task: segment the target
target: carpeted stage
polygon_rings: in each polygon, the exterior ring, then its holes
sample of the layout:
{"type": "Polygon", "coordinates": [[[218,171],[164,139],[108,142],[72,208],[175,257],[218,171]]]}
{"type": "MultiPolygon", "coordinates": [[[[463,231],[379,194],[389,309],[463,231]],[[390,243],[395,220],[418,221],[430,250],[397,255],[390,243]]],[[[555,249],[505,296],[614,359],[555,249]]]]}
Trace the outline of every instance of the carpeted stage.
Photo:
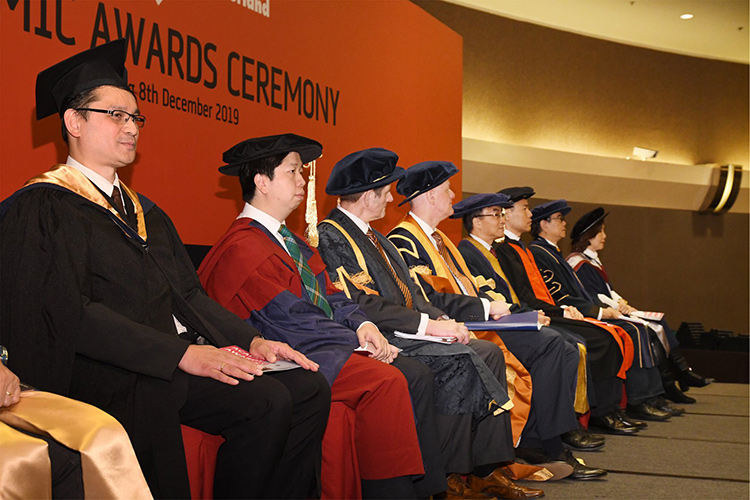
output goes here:
{"type": "Polygon", "coordinates": [[[697,399],[697,404],[683,406],[688,412],[682,417],[673,417],[669,422],[648,422],[649,428],[634,436],[607,436],[607,444],[601,451],[588,453],[576,452],[577,456],[593,466],[606,468],[609,473],[604,480],[577,482],[565,480],[556,482],[538,483],[522,482],[521,484],[544,489],[548,499],[579,499],[596,498],[619,499],[749,499],[749,428],[748,409],[749,385],[716,383],[703,388],[692,388],[687,394],[697,399]]]}

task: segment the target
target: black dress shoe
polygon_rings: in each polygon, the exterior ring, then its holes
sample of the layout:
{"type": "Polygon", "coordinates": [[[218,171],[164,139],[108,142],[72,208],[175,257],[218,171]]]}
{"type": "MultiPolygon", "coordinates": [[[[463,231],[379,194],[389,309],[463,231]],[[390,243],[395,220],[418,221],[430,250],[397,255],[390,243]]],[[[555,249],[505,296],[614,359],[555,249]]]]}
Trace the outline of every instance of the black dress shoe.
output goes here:
{"type": "Polygon", "coordinates": [[[668,420],[673,416],[669,413],[661,410],[644,402],[637,405],[627,405],[626,412],[628,415],[640,419],[652,421],[664,421],[668,420]]]}
{"type": "Polygon", "coordinates": [[[601,436],[595,436],[582,429],[577,429],[560,435],[563,443],[567,448],[583,451],[594,451],[602,448],[605,444],[605,439],[601,436]]]}
{"type": "Polygon", "coordinates": [[[681,404],[694,404],[697,400],[688,396],[678,389],[674,383],[668,386],[665,385],[665,398],[673,402],[681,404]]]}
{"type": "Polygon", "coordinates": [[[685,409],[673,406],[668,403],[664,397],[660,396],[649,401],[649,405],[650,405],[663,411],[669,413],[673,416],[680,416],[685,413],[685,409]]]}
{"type": "Polygon", "coordinates": [[[708,385],[715,381],[715,379],[703,377],[695,372],[690,368],[679,373],[678,378],[680,389],[685,392],[689,391],[689,387],[703,387],[708,385]]]}
{"type": "Polygon", "coordinates": [[[626,414],[624,410],[620,409],[615,412],[617,418],[621,421],[627,426],[636,428],[640,430],[648,428],[648,424],[642,421],[631,417],[626,414]]]}
{"type": "Polygon", "coordinates": [[[570,475],[574,468],[564,460],[559,458],[553,459],[546,455],[544,451],[540,449],[518,447],[515,451],[516,457],[529,464],[545,468],[552,474],[551,481],[562,479],[570,475]]]}
{"type": "Polygon", "coordinates": [[[603,469],[589,467],[580,462],[569,450],[564,450],[562,457],[569,464],[573,467],[573,472],[566,478],[573,480],[587,480],[596,479],[607,475],[607,471],[603,469]]]}
{"type": "Polygon", "coordinates": [[[632,435],[637,433],[638,429],[633,426],[627,426],[613,413],[600,417],[591,417],[589,421],[589,425],[609,434],[622,435],[632,435]]]}

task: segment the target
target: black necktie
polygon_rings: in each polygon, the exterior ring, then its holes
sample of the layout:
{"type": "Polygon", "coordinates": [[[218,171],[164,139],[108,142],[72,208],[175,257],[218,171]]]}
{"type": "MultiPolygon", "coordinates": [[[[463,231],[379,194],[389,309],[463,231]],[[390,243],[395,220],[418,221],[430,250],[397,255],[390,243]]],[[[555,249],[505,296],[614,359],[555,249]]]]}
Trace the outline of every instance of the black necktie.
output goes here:
{"type": "Polygon", "coordinates": [[[127,214],[124,207],[123,200],[119,187],[115,185],[113,186],[112,199],[117,209],[123,217],[127,214]]]}

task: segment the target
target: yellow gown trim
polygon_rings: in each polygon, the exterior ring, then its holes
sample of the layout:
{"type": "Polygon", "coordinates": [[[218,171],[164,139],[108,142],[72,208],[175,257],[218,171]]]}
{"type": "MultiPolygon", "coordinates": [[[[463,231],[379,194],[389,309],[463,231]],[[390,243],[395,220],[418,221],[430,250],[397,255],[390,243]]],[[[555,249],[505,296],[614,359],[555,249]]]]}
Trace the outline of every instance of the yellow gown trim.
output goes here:
{"type": "MultiPolygon", "coordinates": [[[[127,223],[117,211],[86,176],[72,166],[62,164],[58,164],[48,171],[26,181],[23,187],[38,183],[47,183],[57,185],[65,188],[94,203],[107,210],[127,225],[127,223]]],[[[137,193],[120,182],[121,187],[133,203],[138,226],[138,234],[146,242],[147,234],[144,212],[137,193]]]]}
{"type": "Polygon", "coordinates": [[[0,498],[15,498],[13,494],[7,496],[7,488],[18,487],[28,488],[28,494],[24,493],[16,498],[50,498],[51,485],[47,481],[50,476],[46,442],[33,438],[37,445],[27,442],[28,435],[18,432],[17,429],[49,437],[69,448],[80,451],[85,497],[107,499],[152,499],[151,494],[140,468],[128,436],[119,422],[106,413],[90,405],[54,394],[40,391],[26,391],[21,394],[21,400],[14,405],[0,410],[0,478],[10,472],[15,473],[10,482],[0,480],[0,498]],[[20,453],[26,451],[34,453],[42,465],[29,464],[32,457],[20,453]],[[42,495],[36,494],[37,488],[50,492],[42,495]]]}

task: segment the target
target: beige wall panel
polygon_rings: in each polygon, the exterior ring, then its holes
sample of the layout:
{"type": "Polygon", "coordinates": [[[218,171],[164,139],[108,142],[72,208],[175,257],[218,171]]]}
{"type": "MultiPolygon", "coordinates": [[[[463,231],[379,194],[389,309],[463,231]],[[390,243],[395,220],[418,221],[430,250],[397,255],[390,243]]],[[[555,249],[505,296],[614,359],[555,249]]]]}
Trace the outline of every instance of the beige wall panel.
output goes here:
{"type": "Polygon", "coordinates": [[[620,158],[630,156],[634,145],[659,150],[659,159],[669,163],[691,165],[707,163],[735,163],[748,167],[748,65],[702,59],[619,44],[496,16],[444,2],[413,0],[464,37],[464,78],[463,137],[495,142],[620,158]]]}
{"type": "MultiPolygon", "coordinates": [[[[561,193],[569,199],[584,202],[693,210],[699,210],[710,190],[712,197],[715,189],[710,186],[718,181],[714,165],[677,165],[651,161],[626,160],[497,143],[463,138],[463,187],[465,191],[485,190],[492,191],[494,186],[513,180],[516,184],[533,182],[540,196],[559,197],[561,193]]],[[[750,175],[745,171],[738,198],[731,211],[737,213],[749,213],[748,197],[750,175]]]]}
{"type": "MultiPolygon", "coordinates": [[[[750,320],[748,184],[749,147],[748,130],[748,65],[714,61],[623,45],[512,20],[437,1],[412,0],[464,37],[463,136],[464,140],[463,183],[465,193],[485,192],[511,185],[533,185],[540,194],[533,204],[565,196],[573,207],[570,226],[583,213],[601,204],[611,211],[607,224],[608,242],[602,256],[617,290],[637,306],[666,312],[671,325],[676,328],[683,321],[700,321],[707,327],[747,333],[750,320]],[[735,208],[723,216],[702,215],[694,211],[701,203],[710,183],[710,163],[743,165],[745,178],[735,208]],[[658,163],[625,162],[635,146],[659,150],[658,163]]],[[[570,245],[567,239],[563,245],[566,255],[570,245]]]]}
{"type": "Polygon", "coordinates": [[[615,199],[619,205],[643,207],[697,209],[704,200],[707,188],[690,184],[664,182],[627,178],[621,178],[517,167],[492,165],[463,160],[463,189],[468,192],[486,191],[491,192],[506,187],[524,185],[531,185],[541,197],[553,199],[564,198],[570,201],[593,203],[612,203],[615,199]]]}

